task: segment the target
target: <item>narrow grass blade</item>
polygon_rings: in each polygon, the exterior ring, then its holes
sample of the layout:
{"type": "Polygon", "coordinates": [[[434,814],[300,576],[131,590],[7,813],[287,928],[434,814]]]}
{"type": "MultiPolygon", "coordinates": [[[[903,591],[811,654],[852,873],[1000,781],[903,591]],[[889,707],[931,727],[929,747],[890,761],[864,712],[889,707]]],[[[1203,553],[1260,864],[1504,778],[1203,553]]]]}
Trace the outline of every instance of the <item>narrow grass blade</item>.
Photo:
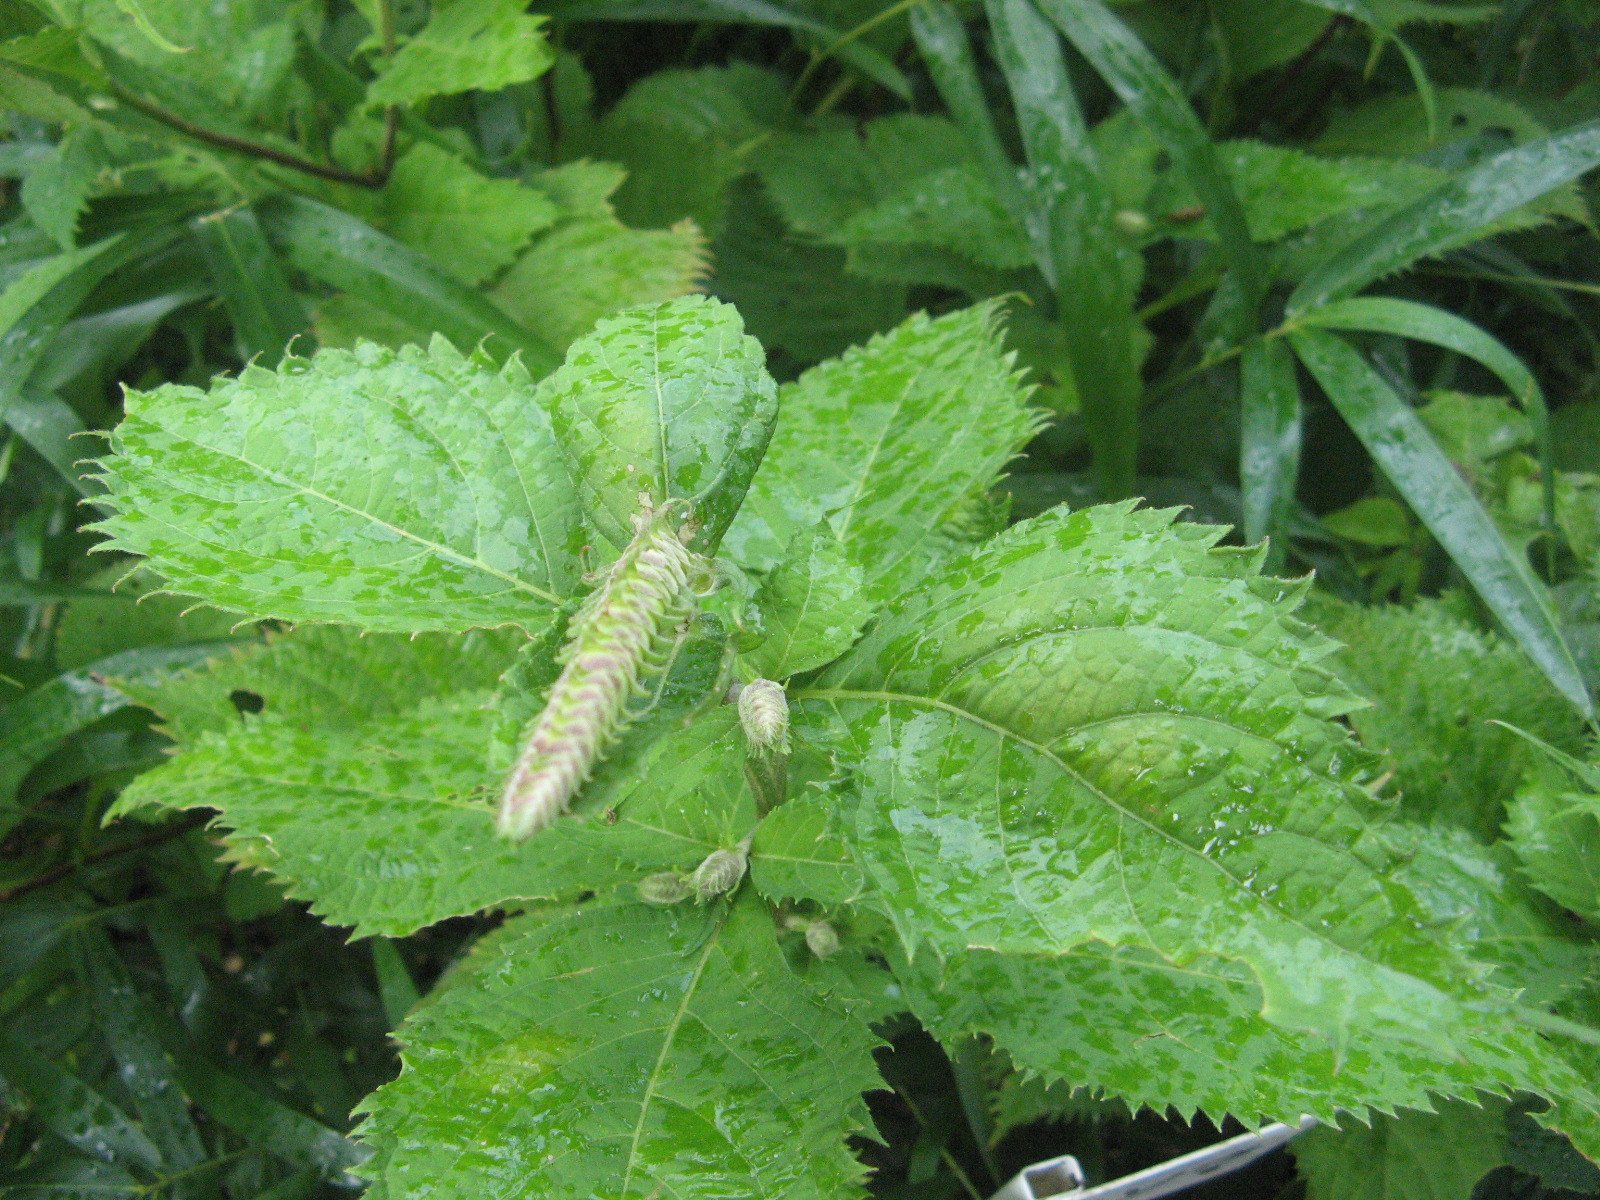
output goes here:
{"type": "Polygon", "coordinates": [[[1353,294],[1374,281],[1402,269],[1421,258],[1462,243],[1464,231],[1483,229],[1505,214],[1600,165],[1600,120],[1594,120],[1544,139],[1507,150],[1472,167],[1352,241],[1299,284],[1286,306],[1292,318],[1337,298],[1353,294]]]}
{"type": "Polygon", "coordinates": [[[922,58],[943,101],[982,163],[999,196],[1026,224],[1028,216],[1016,168],[1002,144],[982,89],[965,29],[953,9],[943,0],[924,0],[911,10],[911,29],[922,58]]]}
{"type": "Polygon", "coordinates": [[[1067,352],[1094,454],[1094,471],[1101,493],[1108,499],[1123,498],[1133,491],[1138,445],[1138,416],[1142,388],[1136,351],[1139,323],[1135,310],[1137,251],[1114,227],[1115,199],[1103,178],[1067,72],[1058,37],[1030,0],[991,0],[987,6],[996,53],[1005,72],[1029,167],[1025,180],[1034,257],[1056,294],[1057,316],[1066,334],[1067,352]]]}
{"type": "Polygon", "coordinates": [[[1293,504],[1302,442],[1302,404],[1293,356],[1282,340],[1272,339],[1252,342],[1244,349],[1241,362],[1242,422],[1239,471],[1241,484],[1244,536],[1249,543],[1270,535],[1274,540],[1271,551],[1274,566],[1281,565],[1283,554],[1283,534],[1293,504]]]}
{"type": "Polygon", "coordinates": [[[1303,329],[1289,336],[1295,351],[1366,448],[1507,629],[1561,693],[1587,717],[1593,718],[1594,706],[1560,630],[1545,587],[1533,574],[1523,556],[1512,547],[1417,415],[1352,345],[1326,330],[1303,329]]]}
{"type": "Polygon", "coordinates": [[[245,207],[237,207],[198,218],[193,225],[211,280],[231,317],[241,357],[268,367],[276,366],[290,342],[310,327],[308,317],[293,291],[252,210],[245,207]]]}

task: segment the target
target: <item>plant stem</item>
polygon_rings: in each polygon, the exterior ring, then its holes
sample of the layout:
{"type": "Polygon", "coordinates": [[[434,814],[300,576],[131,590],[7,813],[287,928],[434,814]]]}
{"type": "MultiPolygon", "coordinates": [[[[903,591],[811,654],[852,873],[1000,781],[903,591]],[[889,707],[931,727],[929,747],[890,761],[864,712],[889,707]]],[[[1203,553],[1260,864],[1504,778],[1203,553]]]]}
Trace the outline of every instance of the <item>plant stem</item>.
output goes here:
{"type": "MultiPolygon", "coordinates": [[[[320,163],[269,145],[207,128],[136,94],[113,80],[109,90],[117,100],[147,117],[199,141],[236,153],[260,159],[325,180],[376,190],[386,185],[394,166],[399,118],[398,105],[388,105],[384,110],[382,143],[378,161],[365,171],[357,172],[336,165],[320,163]]],[[[395,53],[396,45],[392,0],[379,0],[380,33],[386,57],[395,53]]]]}
{"type": "Polygon", "coordinates": [[[38,876],[0,891],[0,903],[7,902],[55,883],[82,868],[123,854],[154,847],[175,839],[205,824],[212,815],[207,809],[197,813],[191,814],[177,825],[165,827],[141,838],[91,854],[78,861],[65,863],[38,876]]]}

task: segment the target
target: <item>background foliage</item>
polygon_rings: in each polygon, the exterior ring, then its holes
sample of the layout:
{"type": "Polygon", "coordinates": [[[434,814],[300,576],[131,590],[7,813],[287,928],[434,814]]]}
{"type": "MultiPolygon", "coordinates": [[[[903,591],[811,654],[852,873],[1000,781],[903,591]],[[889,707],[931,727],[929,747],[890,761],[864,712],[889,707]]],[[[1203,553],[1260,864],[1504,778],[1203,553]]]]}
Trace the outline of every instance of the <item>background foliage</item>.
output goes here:
{"type": "MultiPolygon", "coordinates": [[[[1374,791],[1397,800],[1408,882],[1536,1002],[1590,1026],[1600,866],[1600,775],[1582,718],[1600,676],[1600,270],[1589,169],[1600,160],[1600,7],[1591,0],[1512,0],[1496,6],[1410,0],[1170,0],[963,4],[799,0],[314,2],[307,0],[5,0],[0,5],[0,173],[7,181],[0,237],[0,603],[0,830],[7,840],[0,890],[0,1185],[17,1195],[332,1196],[356,1189],[352,1108],[397,1069],[389,1030],[496,915],[348,930],[325,925],[248,868],[263,858],[241,839],[225,849],[193,819],[112,801],[171,745],[210,730],[251,753],[249,715],[286,691],[315,719],[290,761],[314,771],[318,743],[385,714],[371,702],[451,669],[451,689],[491,686],[504,646],[396,640],[389,679],[335,633],[278,641],[279,622],[249,624],[163,596],[121,556],[90,557],[100,481],[81,462],[120,415],[123,386],[195,385],[309,348],[423,342],[434,332],[541,377],[606,313],[703,289],[735,303],[780,382],[908,320],[993,301],[1016,359],[1052,420],[969,524],[973,538],[1054,505],[1141,496],[1270,542],[1277,570],[1318,573],[1309,615],[1338,642],[1337,681],[1375,702],[1346,719],[1381,764],[1374,791]],[[316,674],[359,678],[345,697],[320,695],[316,674]]],[[[1034,1158],[1071,1150],[1104,1177],[1214,1139],[1207,1120],[1045,1085],[1027,1066],[1051,1048],[961,1037],[963,1015],[918,1009],[952,1054],[907,1016],[889,1025],[868,1102],[879,1141],[858,1146],[880,1196],[976,1196],[1034,1158]]],[[[1339,1198],[1600,1194],[1600,1172],[1529,1118],[1531,1099],[1418,1108],[1306,1137],[1225,1192],[1339,1198]]],[[[930,425],[855,403],[834,365],[807,377],[811,404],[840,404],[839,438],[882,434],[884,469],[961,493],[924,459],[930,425]]],[[[923,538],[929,503],[869,514],[861,538],[923,538]]],[[[997,423],[973,452],[996,460],[1025,433],[991,378],[997,423]]],[[[457,365],[401,356],[395,387],[451,387],[457,365]]],[[[752,521],[728,535],[742,559],[773,565],[786,547],[752,521]]],[[[193,802],[249,803],[198,771],[193,802]]],[[[862,584],[875,605],[898,590],[888,569],[862,584]]],[[[426,728],[476,718],[442,699],[426,728]]]]}

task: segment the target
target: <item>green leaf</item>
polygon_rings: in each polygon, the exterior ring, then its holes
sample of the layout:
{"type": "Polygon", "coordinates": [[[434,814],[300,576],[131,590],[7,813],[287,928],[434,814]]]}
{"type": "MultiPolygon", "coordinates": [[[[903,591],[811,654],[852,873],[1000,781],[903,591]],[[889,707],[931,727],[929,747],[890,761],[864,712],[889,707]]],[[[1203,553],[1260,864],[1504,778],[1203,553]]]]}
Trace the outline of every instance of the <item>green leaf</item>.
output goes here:
{"type": "Polygon", "coordinates": [[[374,105],[412,105],[428,97],[453,94],[473,89],[491,91],[535,79],[551,66],[555,58],[540,28],[545,18],[526,13],[521,0],[435,0],[428,24],[383,64],[366,97],[374,105]]]}
{"type": "Polygon", "coordinates": [[[101,928],[90,925],[75,931],[72,948],[78,985],[103,1000],[92,1008],[95,1021],[116,1064],[116,1073],[146,1135],[161,1151],[168,1171],[178,1174],[207,1160],[204,1146],[176,1075],[174,1063],[158,1034],[159,1012],[137,989],[126,966],[101,928]]]}
{"type": "Polygon", "coordinates": [[[631,306],[663,302],[694,291],[709,267],[703,238],[692,222],[685,220],[665,230],[629,229],[618,220],[605,197],[622,181],[623,172],[610,164],[581,162],[565,164],[535,177],[535,183],[550,188],[558,202],[565,191],[591,187],[601,197],[588,209],[565,204],[563,218],[514,262],[490,295],[495,303],[547,343],[565,351],[577,337],[590,331],[599,320],[631,306]]]}
{"type": "Polygon", "coordinates": [[[288,361],[275,373],[254,366],[206,391],[178,385],[128,394],[125,419],[112,436],[113,455],[103,461],[111,516],[93,528],[110,535],[105,547],[147,556],[172,588],[229,611],[294,620],[350,622],[374,630],[413,631],[513,624],[540,629],[576,590],[578,515],[570,478],[526,371],[515,362],[496,372],[481,355],[468,360],[438,338],[427,351],[409,346],[397,354],[372,345],[288,361]]]}
{"type": "Polygon", "coordinates": [[[1479,229],[1600,164],[1600,121],[1594,121],[1496,155],[1465,171],[1348,244],[1299,284],[1286,305],[1291,318],[1351,293],[1418,260],[1479,236],[1479,229]]]}
{"type": "Polygon", "coordinates": [[[879,1085],[869,1053],[875,1041],[862,1021],[805,988],[783,960],[766,911],[747,898],[728,907],[659,909],[599,902],[522,919],[498,935],[403,1027],[403,1074],[367,1102],[371,1115],[361,1132],[379,1151],[365,1170],[390,1196],[429,1191],[496,1200],[596,1193],[625,1198],[728,1195],[813,1200],[853,1194],[863,1171],[844,1146],[844,1137],[868,1126],[860,1091],[879,1085]]]}
{"type": "MultiPolygon", "coordinates": [[[[219,649],[211,658],[182,673],[146,679],[117,672],[107,678],[114,687],[164,718],[163,731],[183,745],[194,744],[204,733],[226,733],[238,727],[242,714],[267,712],[300,726],[326,731],[350,730],[376,720],[404,715],[426,700],[493,688],[529,643],[517,629],[474,631],[464,636],[440,634],[366,634],[346,626],[306,625],[262,640],[219,649]]],[[[63,619],[64,634],[75,619],[76,603],[63,619]]],[[[126,811],[133,802],[121,801],[116,811],[126,811]]]]}
{"type": "Polygon", "coordinates": [[[77,222],[106,160],[105,148],[99,133],[91,127],[79,127],[68,131],[50,155],[30,169],[20,191],[20,199],[36,225],[66,249],[71,249],[75,241],[77,222]]]}
{"type": "Polygon", "coordinates": [[[441,266],[349,214],[306,197],[277,197],[260,207],[259,214],[268,233],[295,267],[331,286],[352,293],[419,330],[437,333],[461,346],[473,346],[488,339],[488,347],[498,359],[520,351],[527,366],[537,378],[555,368],[560,359],[549,346],[509,318],[489,300],[441,266]]]}
{"type": "Polygon", "coordinates": [[[1312,1129],[1289,1145],[1301,1177],[1306,1180],[1308,1200],[1453,1200],[1472,1195],[1475,1184],[1488,1172],[1508,1162],[1507,1102],[1491,1097],[1480,1104],[1457,1100],[1444,1102],[1433,1112],[1406,1111],[1395,1116],[1378,1116],[1365,1128],[1347,1121],[1347,1129],[1312,1129]]]}
{"type": "MultiPolygon", "coordinates": [[[[1325,1122],[1380,1119],[1396,1107],[1428,1109],[1439,1095],[1512,1091],[1537,1077],[1545,1088],[1574,1088],[1592,1105],[1592,1088],[1533,1030],[1498,1016],[1490,1034],[1467,1016],[1451,1047],[1432,1052],[1370,1028],[1352,1027],[1340,1043],[1273,1023],[1263,1011],[1264,995],[1252,971],[1237,962],[1209,957],[1178,965],[1146,950],[1091,941],[1059,955],[1005,954],[976,948],[939,960],[933,955],[894,959],[893,969],[911,1009],[947,1047],[983,1033],[1050,1093],[1033,1099],[1059,1111],[1075,1089],[1190,1118],[1200,1112],[1219,1122],[1226,1113],[1249,1123],[1311,1115],[1325,1122]]],[[[1534,989],[1541,1003],[1584,980],[1593,951],[1565,935],[1529,902],[1491,852],[1460,834],[1442,837],[1421,828],[1408,830],[1405,851],[1414,855],[1396,886],[1416,887],[1429,935],[1482,947],[1506,972],[1503,983],[1534,989]]],[[[1010,1097],[1006,1107],[1026,1109],[1028,1097],[1010,1097]]]]}
{"type": "Polygon", "coordinates": [[[1594,706],[1556,622],[1547,591],[1522,556],[1514,550],[1415,413],[1353,347],[1331,334],[1313,329],[1289,335],[1295,350],[1357,436],[1501,622],[1556,687],[1582,714],[1591,715],[1594,706]]]}
{"type": "Polygon", "coordinates": [[[0,292],[0,414],[19,397],[28,378],[70,316],[106,276],[142,256],[162,248],[177,235],[178,229],[164,227],[152,230],[114,235],[86,247],[54,256],[30,267],[0,292]]]}
{"type": "Polygon", "coordinates": [[[461,159],[433,145],[419,142],[398,159],[376,206],[373,221],[396,239],[441,265],[468,284],[480,284],[510,264],[535,233],[552,225],[561,211],[546,193],[513,180],[490,178],[474,170],[461,159]]]}
{"type": "Polygon", "coordinates": [[[53,647],[56,666],[63,670],[72,670],[127,650],[173,643],[232,639],[240,650],[249,643],[237,635],[237,617],[196,606],[187,599],[159,593],[160,580],[144,572],[129,575],[125,564],[110,567],[90,581],[115,591],[88,591],[64,604],[56,623],[53,647]]]}
{"type": "Polygon", "coordinates": [[[641,495],[658,507],[668,500],[687,501],[697,529],[695,544],[703,553],[715,549],[737,510],[769,440],[777,411],[776,387],[765,371],[762,349],[746,334],[734,308],[700,296],[686,296],[662,305],[609,318],[570,348],[566,363],[540,385],[539,400],[554,416],[556,435],[574,464],[585,515],[596,531],[619,551],[635,536],[631,518],[640,511],[641,495]]]}
{"type": "Polygon", "coordinates": [[[939,532],[962,505],[991,485],[1005,465],[1038,428],[1038,415],[1024,404],[1026,393],[998,339],[995,304],[984,304],[933,320],[919,314],[894,330],[809,371],[782,390],[779,426],[727,540],[727,553],[742,564],[765,571],[780,562],[793,535],[826,518],[852,561],[862,568],[866,599],[875,604],[900,592],[946,549],[939,532]]]}
{"type": "Polygon", "coordinates": [[[1313,45],[1332,18],[1331,14],[1319,11],[1300,0],[1220,0],[1213,9],[1218,35],[1226,47],[1228,69],[1235,81],[1242,81],[1273,67],[1291,62],[1313,45]]]}
{"type": "Polygon", "coordinates": [[[195,219],[193,225],[211,280],[228,311],[241,359],[268,367],[276,367],[291,342],[309,328],[309,318],[290,286],[277,256],[270,247],[253,211],[246,207],[234,207],[195,219]]]}
{"type": "Polygon", "coordinates": [[[903,320],[906,310],[906,287],[897,284],[877,282],[846,273],[846,252],[795,234],[785,227],[764,189],[753,178],[737,184],[727,223],[710,251],[716,270],[711,284],[716,294],[737,306],[751,333],[771,352],[785,353],[804,366],[838,354],[903,320]]]}
{"type": "Polygon", "coordinates": [[[1494,982],[1518,990],[1525,1004],[1552,1005],[1586,991],[1597,961],[1597,950],[1565,916],[1527,884],[1516,856],[1504,841],[1487,846],[1462,830],[1439,825],[1395,824],[1385,829],[1388,839],[1407,860],[1394,877],[1416,896],[1427,913],[1431,925],[1466,948],[1474,959],[1495,966],[1494,982]]]}
{"type": "Polygon", "coordinates": [[[1600,794],[1578,782],[1563,767],[1543,761],[1529,773],[1509,807],[1506,835],[1534,886],[1560,904],[1592,921],[1600,921],[1600,794]]]}
{"type": "MultiPolygon", "coordinates": [[[[1368,157],[1322,158],[1295,147],[1277,146],[1251,140],[1233,140],[1217,145],[1217,155],[1238,194],[1253,241],[1270,243],[1344,213],[1391,207],[1418,199],[1449,179],[1445,171],[1416,162],[1368,157]]],[[[1158,175],[1153,190],[1144,202],[1155,213],[1172,213],[1199,204],[1199,197],[1183,173],[1170,169],[1158,175]]],[[[1214,237],[1209,220],[1204,217],[1184,227],[1184,236],[1214,237]]]]}
{"type": "Polygon", "coordinates": [[[1060,954],[1091,939],[1148,947],[1181,965],[1199,953],[1236,957],[1258,974],[1270,1020],[1337,1039],[1362,1022],[1426,1044],[1461,1011],[1436,985],[1455,974],[1449,953],[1412,933],[1404,900],[1386,895],[1379,873],[1357,865],[1372,802],[1356,787],[1364,760],[1332,721],[1360,703],[1324,669],[1333,645],[1292,618],[1301,589],[1257,576],[1259,555],[1210,549],[1220,530],[1170,526],[1173,513],[1135,512],[1125,505],[1037,517],[984,544],[899,602],[850,653],[794,698],[812,723],[834,710],[850,732],[839,752],[862,780],[853,836],[858,857],[886,898],[904,943],[1060,954]]]}
{"type": "Polygon", "coordinates": [[[826,130],[813,133],[776,133],[760,151],[755,164],[767,192],[786,222],[797,232],[835,242],[852,219],[876,220],[868,216],[876,205],[916,193],[922,180],[968,166],[975,160],[959,128],[949,119],[901,112],[867,122],[859,129],[826,130]]]}
{"type": "MultiPolygon", "coordinates": [[[[512,846],[494,836],[492,804],[520,743],[523,705],[487,691],[515,660],[521,638],[502,632],[449,636],[359,635],[348,629],[308,626],[159,687],[114,680],[119,688],[159,712],[184,749],[172,762],[135,780],[112,807],[112,817],[146,808],[217,808],[228,860],[268,871],[330,921],[367,933],[402,936],[436,921],[521,899],[571,895],[664,869],[690,870],[713,849],[736,845],[756,820],[743,780],[744,741],[733,709],[714,710],[687,727],[676,712],[634,728],[586,786],[573,812],[526,846],[512,846]]],[[[524,651],[548,659],[556,643],[549,639],[524,651]]]]}
{"type": "Polygon", "coordinates": [[[861,898],[866,883],[849,850],[839,819],[835,797],[804,795],[789,800],[764,817],[756,831],[752,847],[750,869],[753,884],[773,900],[812,899],[827,905],[849,904],[861,898]]]}
{"type": "Polygon", "coordinates": [[[731,22],[787,28],[812,35],[819,45],[903,101],[912,100],[912,86],[902,70],[883,54],[858,40],[849,40],[833,27],[805,12],[764,0],[558,0],[557,14],[568,19],[642,21],[692,21],[731,22]]]}
{"type": "Polygon", "coordinates": [[[1510,721],[1571,752],[1581,745],[1582,724],[1568,704],[1518,648],[1494,635],[1480,633],[1439,601],[1424,601],[1409,609],[1396,606],[1356,607],[1319,599],[1311,615],[1321,629],[1346,644],[1331,664],[1352,687],[1377,702],[1349,717],[1366,747],[1384,754],[1393,771],[1402,810],[1413,819],[1452,824],[1492,842],[1523,770],[1536,759],[1533,751],[1512,734],[1487,723],[1494,720],[1510,721]]]}
{"type": "Polygon", "coordinates": [[[593,865],[568,822],[544,833],[535,845],[515,847],[494,835],[491,795],[500,783],[504,767],[491,762],[491,742],[499,726],[486,692],[470,692],[352,728],[319,729],[272,710],[239,722],[226,732],[203,734],[173,762],[138,778],[120,797],[113,814],[149,807],[218,809],[229,862],[267,871],[330,923],[354,927],[355,935],[403,936],[434,922],[523,899],[569,894],[585,886],[615,882],[615,874],[593,865]]]}
{"type": "Polygon", "coordinates": [[[848,649],[874,612],[861,593],[862,570],[849,559],[830,526],[823,524],[796,534],[785,557],[764,580],[756,596],[767,639],[745,658],[761,676],[778,680],[827,664],[848,649]]]}

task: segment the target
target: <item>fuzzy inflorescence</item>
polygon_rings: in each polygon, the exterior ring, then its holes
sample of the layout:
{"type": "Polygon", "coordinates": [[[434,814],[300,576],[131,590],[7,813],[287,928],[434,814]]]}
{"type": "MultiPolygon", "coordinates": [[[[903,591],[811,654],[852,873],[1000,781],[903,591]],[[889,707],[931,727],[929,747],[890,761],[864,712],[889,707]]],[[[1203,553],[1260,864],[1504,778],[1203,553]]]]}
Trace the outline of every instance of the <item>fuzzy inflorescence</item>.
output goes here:
{"type": "Polygon", "coordinates": [[[499,833],[514,840],[525,839],[564,812],[604,751],[629,719],[629,704],[640,692],[642,675],[658,662],[661,645],[692,612],[694,580],[708,569],[704,559],[685,548],[686,530],[673,525],[669,512],[655,512],[647,505],[634,519],[635,537],[574,617],[562,656],[563,668],[520,753],[504,791],[497,820],[499,833]]]}
{"type": "Polygon", "coordinates": [[[757,679],[741,688],[737,701],[739,716],[750,747],[759,752],[788,754],[789,713],[786,695],[781,684],[765,679],[757,679]]]}

